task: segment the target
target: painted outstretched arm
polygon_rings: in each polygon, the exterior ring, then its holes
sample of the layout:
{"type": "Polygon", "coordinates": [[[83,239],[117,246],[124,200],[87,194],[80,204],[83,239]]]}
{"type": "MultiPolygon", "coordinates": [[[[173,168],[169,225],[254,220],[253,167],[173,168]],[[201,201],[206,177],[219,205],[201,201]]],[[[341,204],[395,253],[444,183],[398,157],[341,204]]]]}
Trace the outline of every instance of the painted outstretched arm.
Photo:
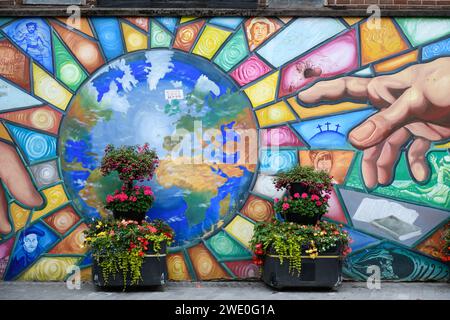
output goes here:
{"type": "MultiPolygon", "coordinates": [[[[13,197],[21,203],[29,207],[39,207],[43,205],[43,200],[40,194],[35,188],[27,171],[17,153],[15,148],[3,142],[0,142],[0,181],[6,186],[13,197]]],[[[8,207],[4,188],[0,183],[0,233],[5,235],[11,232],[12,228],[8,218],[8,207]]]]}
{"type": "Polygon", "coordinates": [[[362,163],[362,171],[365,184],[369,188],[375,188],[377,184],[386,185],[392,182],[395,164],[401,153],[402,146],[412,139],[407,154],[408,163],[413,177],[420,182],[427,180],[430,172],[426,159],[426,153],[430,146],[431,142],[444,141],[450,138],[450,58],[441,58],[429,63],[420,64],[409,67],[395,74],[370,78],[346,77],[320,82],[299,94],[299,99],[306,103],[318,103],[324,100],[344,99],[369,100],[372,105],[380,110],[351,131],[349,135],[349,142],[357,148],[364,151],[362,163]]]}

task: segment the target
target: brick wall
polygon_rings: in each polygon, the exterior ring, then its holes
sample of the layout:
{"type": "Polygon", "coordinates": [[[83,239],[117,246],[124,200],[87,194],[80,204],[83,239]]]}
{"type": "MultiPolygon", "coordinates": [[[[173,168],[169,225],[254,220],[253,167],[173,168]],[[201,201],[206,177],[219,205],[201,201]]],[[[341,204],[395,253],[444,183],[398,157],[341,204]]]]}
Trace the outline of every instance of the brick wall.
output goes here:
{"type": "Polygon", "coordinates": [[[380,7],[399,8],[405,9],[409,8],[426,7],[450,7],[450,0],[327,0],[326,6],[356,7],[367,6],[371,4],[376,4],[380,6],[380,7]]]}

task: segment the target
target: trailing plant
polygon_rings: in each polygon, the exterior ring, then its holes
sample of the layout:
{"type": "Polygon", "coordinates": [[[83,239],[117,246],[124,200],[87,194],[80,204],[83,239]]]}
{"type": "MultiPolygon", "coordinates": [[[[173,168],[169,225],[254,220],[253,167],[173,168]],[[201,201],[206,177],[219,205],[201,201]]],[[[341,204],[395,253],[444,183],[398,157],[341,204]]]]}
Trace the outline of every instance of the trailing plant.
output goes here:
{"type": "Polygon", "coordinates": [[[93,222],[85,232],[85,245],[89,246],[93,257],[101,268],[105,283],[107,283],[109,276],[121,273],[123,277],[125,287],[129,276],[131,285],[138,283],[141,278],[141,268],[146,252],[153,249],[156,254],[160,254],[161,248],[163,243],[171,244],[173,240],[174,234],[173,230],[164,222],[160,220],[155,220],[152,222],[143,221],[140,225],[137,221],[129,220],[124,220],[120,221],[109,218],[93,222]]]}
{"type": "Polygon", "coordinates": [[[275,212],[282,214],[284,216],[289,213],[297,214],[297,215],[309,217],[320,216],[324,215],[327,211],[329,206],[328,201],[330,197],[328,194],[324,194],[318,195],[315,194],[309,195],[306,193],[298,194],[300,193],[295,193],[293,197],[289,196],[283,197],[282,199],[274,198],[275,205],[274,206],[275,212]]]}
{"type": "Polygon", "coordinates": [[[269,223],[260,223],[255,226],[254,233],[250,243],[252,249],[255,255],[253,258],[254,263],[258,265],[263,265],[263,257],[267,254],[275,254],[282,264],[286,258],[289,262],[289,272],[293,274],[297,272],[300,277],[302,256],[306,253],[309,257],[314,258],[321,253],[335,247],[340,247],[341,255],[346,255],[352,250],[347,246],[351,240],[346,230],[342,230],[342,225],[338,225],[324,221],[318,222],[316,226],[301,225],[290,222],[283,222],[276,220],[269,223]]]}
{"type": "Polygon", "coordinates": [[[329,176],[327,172],[323,171],[317,171],[313,168],[308,166],[302,166],[298,165],[287,171],[281,173],[276,177],[274,181],[275,187],[279,190],[285,188],[289,189],[293,183],[297,183],[301,184],[308,189],[308,193],[313,194],[319,195],[324,192],[330,193],[332,189],[332,177],[329,176]]]}

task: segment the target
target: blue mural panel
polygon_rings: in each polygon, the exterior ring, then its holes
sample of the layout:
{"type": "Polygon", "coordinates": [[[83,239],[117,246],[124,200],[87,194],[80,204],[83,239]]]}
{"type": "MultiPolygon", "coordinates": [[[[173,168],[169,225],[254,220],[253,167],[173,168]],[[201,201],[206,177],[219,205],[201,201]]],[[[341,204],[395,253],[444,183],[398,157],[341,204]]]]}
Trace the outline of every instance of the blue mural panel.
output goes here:
{"type": "Polygon", "coordinates": [[[348,133],[355,127],[366,119],[371,115],[376,112],[372,107],[370,109],[322,118],[304,121],[291,125],[312,148],[349,148],[351,147],[347,140],[348,133]]]}
{"type": "Polygon", "coordinates": [[[19,46],[22,50],[40,64],[51,73],[53,73],[53,64],[50,28],[43,19],[37,18],[27,18],[23,19],[18,19],[4,27],[3,30],[13,42],[19,46]]]}
{"type": "Polygon", "coordinates": [[[429,60],[439,57],[444,56],[449,56],[450,54],[450,38],[449,38],[441,40],[435,43],[430,44],[422,48],[422,60],[426,61],[429,60]]]}
{"type": "Polygon", "coordinates": [[[209,22],[212,24],[213,24],[231,29],[235,29],[240,25],[243,20],[243,18],[237,17],[214,17],[216,18],[212,18],[209,22]]]}
{"type": "Polygon", "coordinates": [[[28,268],[32,264],[38,260],[41,255],[49,250],[56,242],[59,238],[46,226],[42,223],[38,223],[22,231],[19,236],[14,249],[9,266],[4,278],[6,280],[12,280],[24,270],[28,268]]]}
{"type": "Polygon", "coordinates": [[[346,29],[343,23],[336,19],[332,18],[299,18],[287,26],[272,39],[260,48],[258,52],[261,56],[274,66],[278,67],[311,49],[317,45],[346,29]]]}
{"type": "Polygon", "coordinates": [[[270,150],[264,150],[261,152],[260,165],[260,172],[267,174],[276,174],[281,172],[286,171],[292,168],[298,164],[298,158],[296,150],[282,150],[278,151],[270,150]]]}
{"type": "Polygon", "coordinates": [[[24,153],[30,164],[46,160],[50,158],[56,157],[56,138],[40,133],[27,129],[9,124],[7,126],[24,153]]]}
{"type": "Polygon", "coordinates": [[[107,60],[111,60],[123,54],[124,52],[122,37],[120,26],[118,20],[115,18],[105,18],[95,18],[91,19],[93,24],[102,48],[107,60]]]}
{"type": "Polygon", "coordinates": [[[157,17],[156,20],[165,27],[172,33],[174,33],[177,25],[178,19],[179,18],[171,17],[157,17]]]}

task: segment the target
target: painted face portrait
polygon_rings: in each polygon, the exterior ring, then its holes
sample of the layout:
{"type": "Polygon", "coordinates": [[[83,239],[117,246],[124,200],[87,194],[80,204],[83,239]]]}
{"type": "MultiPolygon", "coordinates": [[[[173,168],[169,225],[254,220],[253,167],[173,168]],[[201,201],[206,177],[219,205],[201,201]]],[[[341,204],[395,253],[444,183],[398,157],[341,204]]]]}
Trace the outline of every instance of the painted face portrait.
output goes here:
{"type": "Polygon", "coordinates": [[[33,234],[29,234],[24,237],[23,246],[24,250],[28,253],[31,253],[35,251],[38,246],[39,242],[38,243],[38,238],[36,234],[32,233],[33,234]]]}
{"type": "Polygon", "coordinates": [[[275,22],[267,18],[253,18],[246,23],[247,37],[248,37],[250,50],[254,50],[256,48],[260,45],[276,31],[279,27],[275,22]]]}
{"type": "Polygon", "coordinates": [[[327,151],[321,151],[317,152],[312,151],[310,154],[311,161],[313,162],[315,170],[319,170],[324,171],[328,173],[330,173],[332,169],[333,163],[332,153],[327,151]]]}

